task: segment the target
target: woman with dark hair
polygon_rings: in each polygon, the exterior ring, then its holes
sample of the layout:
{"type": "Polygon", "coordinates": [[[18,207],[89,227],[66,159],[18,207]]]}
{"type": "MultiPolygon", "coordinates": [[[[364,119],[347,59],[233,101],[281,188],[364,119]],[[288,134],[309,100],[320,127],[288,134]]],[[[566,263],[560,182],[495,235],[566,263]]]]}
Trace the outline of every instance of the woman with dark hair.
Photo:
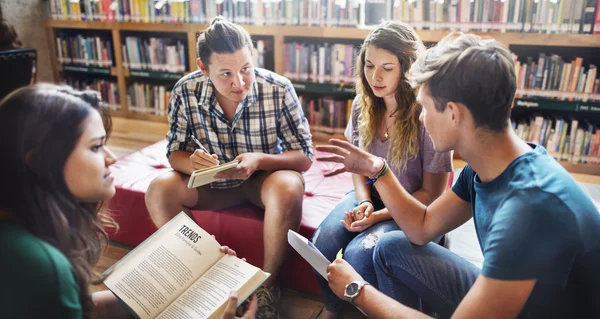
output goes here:
{"type": "MultiPolygon", "coordinates": [[[[105,146],[111,127],[111,121],[106,109],[101,107],[98,93],[93,91],[77,92],[69,88],[46,84],[39,84],[16,90],[0,102],[0,148],[4,152],[0,159],[0,255],[0,318],[90,318],[95,317],[128,318],[130,314],[111,292],[105,291],[90,295],[89,286],[92,281],[92,268],[101,254],[101,239],[106,239],[104,227],[113,224],[103,205],[116,193],[109,167],[116,161],[115,155],[105,146]]],[[[234,254],[232,250],[222,246],[222,252],[234,254]]]]}
{"type": "MultiPolygon", "coordinates": [[[[426,204],[430,203],[443,193],[449,174],[452,170],[451,152],[436,153],[428,132],[419,120],[421,105],[416,101],[417,91],[408,84],[406,76],[412,64],[424,50],[424,45],[412,27],[402,22],[390,21],[376,26],[368,35],[363,43],[356,62],[356,87],[357,95],[354,100],[351,117],[344,135],[352,144],[387,161],[390,170],[413,197],[426,204]]],[[[353,265],[366,281],[373,285],[377,285],[373,261],[373,253],[376,243],[384,233],[399,229],[368,177],[353,174],[354,190],[348,193],[321,224],[312,238],[315,245],[329,260],[334,260],[339,250],[344,249],[343,258],[353,265]]],[[[325,306],[319,318],[336,318],[341,312],[345,303],[335,296],[328,286],[327,281],[319,275],[315,275],[324,294],[325,306]]]]}

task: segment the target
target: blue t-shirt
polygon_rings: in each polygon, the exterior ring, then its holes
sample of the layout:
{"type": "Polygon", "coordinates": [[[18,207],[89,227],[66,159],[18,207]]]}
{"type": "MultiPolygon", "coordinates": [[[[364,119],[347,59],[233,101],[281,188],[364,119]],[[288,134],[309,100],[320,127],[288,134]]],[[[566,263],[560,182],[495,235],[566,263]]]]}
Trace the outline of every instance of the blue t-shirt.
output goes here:
{"type": "Polygon", "coordinates": [[[591,199],[584,193],[565,169],[548,155],[543,147],[530,144],[533,150],[515,159],[504,172],[492,181],[483,184],[471,167],[465,166],[452,190],[462,199],[471,203],[475,227],[484,257],[482,275],[499,280],[521,280],[536,279],[537,283],[520,316],[527,318],[589,317],[600,318],[600,214],[591,199]]]}

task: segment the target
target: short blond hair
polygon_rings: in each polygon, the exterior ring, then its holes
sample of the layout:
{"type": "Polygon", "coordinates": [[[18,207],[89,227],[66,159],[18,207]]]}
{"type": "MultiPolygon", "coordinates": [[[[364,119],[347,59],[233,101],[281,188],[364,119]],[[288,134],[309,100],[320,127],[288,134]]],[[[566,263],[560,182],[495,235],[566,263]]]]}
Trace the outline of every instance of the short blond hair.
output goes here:
{"type": "Polygon", "coordinates": [[[507,127],[512,104],[516,89],[516,80],[514,64],[510,51],[495,39],[485,39],[473,34],[464,34],[460,32],[453,32],[445,37],[435,46],[427,50],[411,67],[408,78],[413,87],[425,87],[435,102],[437,111],[443,112],[448,102],[458,102],[464,104],[472,114],[476,126],[486,128],[497,132],[507,127]]]}

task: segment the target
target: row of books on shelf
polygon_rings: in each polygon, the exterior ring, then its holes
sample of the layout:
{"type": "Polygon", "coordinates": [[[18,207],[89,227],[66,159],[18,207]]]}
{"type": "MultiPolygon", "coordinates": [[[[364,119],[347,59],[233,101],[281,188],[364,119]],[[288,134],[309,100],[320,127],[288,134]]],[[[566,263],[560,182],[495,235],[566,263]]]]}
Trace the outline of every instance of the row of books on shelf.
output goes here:
{"type": "Polygon", "coordinates": [[[168,38],[146,37],[142,37],[126,36],[125,43],[121,45],[123,60],[123,64],[126,68],[177,73],[181,73],[185,71],[187,67],[187,58],[186,60],[187,51],[183,41],[176,39],[168,38]]]}
{"type": "Polygon", "coordinates": [[[398,20],[406,22],[418,29],[456,29],[486,31],[542,32],[551,33],[593,33],[595,23],[600,23],[597,13],[600,3],[595,0],[398,0],[257,0],[250,1],[230,0],[77,0],[49,0],[48,5],[49,16],[55,19],[86,20],[115,20],[119,21],[175,23],[181,22],[198,23],[207,23],[216,16],[220,15],[235,23],[263,25],[350,26],[375,25],[384,20],[398,20]]]}
{"type": "Polygon", "coordinates": [[[299,97],[305,116],[309,123],[312,132],[320,132],[330,134],[343,134],[347,125],[351,113],[352,105],[352,100],[337,100],[330,98],[310,98],[303,96],[299,97]]]}
{"type": "Polygon", "coordinates": [[[99,79],[85,80],[70,78],[63,79],[63,83],[72,87],[78,90],[93,90],[99,92],[101,97],[102,103],[112,110],[120,110],[121,108],[120,98],[118,86],[117,82],[113,81],[103,80],[99,79]]]}
{"type": "MultiPolygon", "coordinates": [[[[169,38],[126,36],[121,47],[124,67],[133,70],[141,70],[159,72],[184,73],[187,68],[187,49],[184,40],[169,38]]],[[[102,68],[110,68],[113,64],[112,38],[108,36],[86,36],[82,34],[67,33],[59,33],[56,38],[57,59],[60,64],[72,66],[90,66],[102,68]]],[[[265,40],[255,40],[252,55],[255,61],[255,66],[265,68],[265,55],[267,51],[267,45],[265,40]]]]}
{"type": "MultiPolygon", "coordinates": [[[[545,90],[563,92],[572,92],[594,94],[599,93],[599,80],[597,77],[597,67],[591,63],[587,69],[586,68],[581,57],[577,57],[573,60],[569,62],[565,61],[562,57],[556,54],[549,55],[541,52],[536,62],[532,57],[527,57],[527,62],[521,63],[516,55],[512,54],[515,62],[515,72],[517,76],[517,88],[522,89],[545,90]]],[[[573,100],[570,96],[568,99],[573,100]]]]}
{"type": "Polygon", "coordinates": [[[171,93],[171,88],[172,86],[158,85],[146,83],[133,82],[127,89],[127,99],[129,111],[139,113],[143,113],[163,116],[167,115],[168,106],[171,93]]]}
{"type": "Polygon", "coordinates": [[[108,38],[96,36],[91,36],[87,37],[80,34],[74,35],[59,34],[56,38],[57,54],[59,64],[79,65],[103,67],[107,68],[113,66],[113,60],[112,41],[108,38]]]}
{"type": "Polygon", "coordinates": [[[416,29],[453,29],[486,31],[552,33],[593,33],[594,25],[597,21],[596,12],[599,3],[595,0],[482,0],[410,1],[389,0],[393,2],[391,12],[391,19],[405,21],[412,24],[416,29]]]}
{"type": "Polygon", "coordinates": [[[266,67],[266,63],[265,58],[267,51],[267,44],[265,40],[255,40],[252,52],[253,59],[255,63],[255,66],[260,68],[264,68],[266,67]]]}
{"type": "Polygon", "coordinates": [[[569,162],[573,164],[600,164],[600,130],[593,125],[586,121],[581,121],[572,118],[536,116],[527,119],[512,121],[512,125],[517,135],[524,140],[539,144],[546,148],[550,156],[560,161],[569,162]]]}
{"type": "Polygon", "coordinates": [[[313,82],[320,83],[350,83],[354,82],[354,77],[353,66],[359,53],[360,45],[346,44],[309,44],[293,42],[284,44],[284,76],[292,80],[313,82]]]}

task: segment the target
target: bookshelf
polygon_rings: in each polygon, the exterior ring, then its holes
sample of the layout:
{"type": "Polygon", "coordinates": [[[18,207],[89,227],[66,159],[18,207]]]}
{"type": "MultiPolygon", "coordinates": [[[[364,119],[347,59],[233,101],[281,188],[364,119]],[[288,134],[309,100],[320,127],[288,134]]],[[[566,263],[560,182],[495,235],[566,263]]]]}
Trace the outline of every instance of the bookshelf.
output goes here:
{"type": "MultiPolygon", "coordinates": [[[[189,23],[158,23],[102,21],[47,20],[46,24],[50,47],[54,55],[51,60],[55,80],[61,81],[63,73],[83,73],[91,76],[107,74],[116,78],[120,94],[120,109],[111,111],[113,116],[147,121],[166,122],[166,116],[131,111],[127,101],[128,84],[134,81],[176,81],[184,75],[196,70],[196,55],[195,44],[198,34],[207,28],[207,24],[189,23]],[[124,66],[124,58],[120,49],[125,37],[133,32],[164,34],[177,34],[177,38],[186,39],[186,72],[166,72],[142,70],[130,70],[124,66]],[[111,35],[114,51],[113,66],[106,68],[74,66],[59,64],[57,54],[55,38],[58,33],[65,30],[94,30],[103,31],[111,35]]],[[[272,68],[276,73],[284,75],[286,68],[284,50],[286,43],[300,39],[317,39],[323,42],[334,41],[349,43],[360,43],[368,34],[370,28],[284,25],[243,25],[254,39],[269,39],[272,52],[272,68]]],[[[594,94],[533,89],[520,89],[513,108],[521,112],[528,111],[563,112],[589,115],[600,114],[600,94],[594,94]],[[568,101],[575,98],[581,101],[568,101]]],[[[589,34],[560,34],[540,33],[467,31],[486,37],[493,37],[509,48],[521,46],[542,47],[565,48],[591,48],[600,50],[600,36],[589,34]]],[[[354,93],[353,83],[336,84],[291,80],[299,95],[304,94],[323,95],[347,98],[351,98],[354,93]]],[[[584,164],[574,164],[570,162],[560,162],[569,172],[600,175],[600,165],[584,164]]],[[[443,30],[416,30],[422,40],[427,43],[436,43],[451,31],[443,30]]],[[[331,134],[320,132],[312,132],[316,143],[322,143],[331,138],[345,138],[338,132],[331,134]]]]}

